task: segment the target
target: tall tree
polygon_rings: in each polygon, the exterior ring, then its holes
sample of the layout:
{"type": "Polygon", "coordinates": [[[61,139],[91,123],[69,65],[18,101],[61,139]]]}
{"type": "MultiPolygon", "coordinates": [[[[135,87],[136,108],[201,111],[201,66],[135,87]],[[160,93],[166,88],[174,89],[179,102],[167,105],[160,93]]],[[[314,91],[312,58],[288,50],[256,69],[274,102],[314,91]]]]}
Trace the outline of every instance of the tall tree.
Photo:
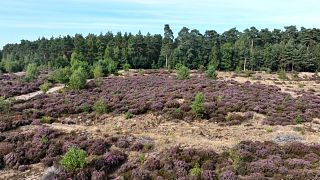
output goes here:
{"type": "Polygon", "coordinates": [[[166,24],[164,27],[164,35],[162,43],[161,54],[161,56],[165,58],[165,67],[168,68],[169,60],[170,62],[172,52],[173,44],[173,40],[174,38],[172,30],[170,28],[169,24],[166,24]]]}

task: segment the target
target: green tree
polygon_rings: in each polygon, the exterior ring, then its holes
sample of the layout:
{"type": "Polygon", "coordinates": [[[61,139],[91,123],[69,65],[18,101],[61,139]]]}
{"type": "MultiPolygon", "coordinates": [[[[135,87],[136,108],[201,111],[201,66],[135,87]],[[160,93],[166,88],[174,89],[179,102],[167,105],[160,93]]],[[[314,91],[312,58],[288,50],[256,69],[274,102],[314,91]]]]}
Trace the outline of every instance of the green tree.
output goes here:
{"type": "Polygon", "coordinates": [[[164,27],[164,36],[162,42],[161,52],[161,56],[165,59],[165,67],[168,68],[169,61],[171,60],[171,57],[173,45],[173,40],[174,38],[173,33],[168,24],[167,23],[164,27]]]}
{"type": "Polygon", "coordinates": [[[84,88],[86,83],[87,77],[87,75],[85,71],[82,67],[80,67],[74,71],[70,77],[69,83],[69,87],[74,90],[80,90],[84,88]]]}
{"type": "Polygon", "coordinates": [[[222,57],[219,66],[221,70],[225,70],[228,71],[233,69],[231,69],[232,67],[233,54],[234,50],[233,52],[233,47],[231,43],[226,43],[222,45],[221,50],[222,57]]]}
{"type": "Polygon", "coordinates": [[[195,97],[194,101],[192,103],[192,107],[191,105],[192,111],[197,117],[202,117],[204,112],[204,105],[205,97],[203,93],[202,92],[198,92],[195,97]]]}
{"type": "Polygon", "coordinates": [[[39,74],[39,70],[37,65],[35,64],[28,64],[26,71],[26,78],[30,80],[37,78],[38,74],[39,74]]]}

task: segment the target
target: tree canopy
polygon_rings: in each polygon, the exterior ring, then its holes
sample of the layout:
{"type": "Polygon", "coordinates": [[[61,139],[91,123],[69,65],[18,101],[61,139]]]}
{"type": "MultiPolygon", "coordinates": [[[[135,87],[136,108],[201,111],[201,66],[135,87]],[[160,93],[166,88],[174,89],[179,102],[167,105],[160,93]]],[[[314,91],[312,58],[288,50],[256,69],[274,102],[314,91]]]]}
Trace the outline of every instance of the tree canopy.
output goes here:
{"type": "Polygon", "coordinates": [[[162,68],[174,68],[179,63],[191,69],[196,69],[213,65],[218,70],[222,70],[231,71],[236,69],[261,70],[268,69],[272,71],[284,70],[289,71],[308,71],[312,72],[320,70],[320,29],[308,29],[303,27],[299,30],[294,26],[286,26],[283,30],[277,29],[272,30],[264,29],[259,30],[254,27],[249,28],[240,33],[235,27],[220,34],[213,30],[208,30],[203,34],[196,29],[191,30],[186,27],[182,28],[175,38],[173,32],[167,23],[164,27],[164,32],[163,36],[159,34],[151,35],[150,33],[143,35],[140,31],[135,35],[128,33],[120,33],[114,34],[110,32],[103,34],[96,35],[92,34],[85,36],[78,34],[74,36],[68,36],[47,39],[42,37],[35,41],[22,40],[19,44],[6,44],[0,52],[1,63],[0,64],[0,70],[10,72],[18,71],[26,69],[27,65],[31,63],[48,67],[54,69],[68,66],[76,68],[80,66],[100,64],[105,64],[109,68],[103,69],[104,72],[122,68],[124,64],[129,64],[133,68],[139,69],[162,68]]]}

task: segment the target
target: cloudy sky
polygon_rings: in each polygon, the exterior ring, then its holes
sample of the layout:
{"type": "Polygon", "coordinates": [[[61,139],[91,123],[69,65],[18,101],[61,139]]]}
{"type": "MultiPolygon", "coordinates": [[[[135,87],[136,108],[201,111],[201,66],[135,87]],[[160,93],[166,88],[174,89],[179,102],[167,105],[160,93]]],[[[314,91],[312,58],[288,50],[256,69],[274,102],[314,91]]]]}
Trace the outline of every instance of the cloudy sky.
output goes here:
{"type": "Polygon", "coordinates": [[[168,22],[176,35],[181,28],[185,26],[191,29],[197,28],[202,32],[209,29],[214,29],[220,33],[234,27],[241,31],[246,28],[254,26],[259,29],[264,28],[283,28],[283,26],[292,25],[303,26],[309,28],[320,27],[320,1],[316,0],[222,0],[194,0],[192,1],[186,0],[79,0],[0,0],[0,48],[7,43],[16,43],[23,39],[34,40],[40,37],[47,37],[79,33],[85,34],[92,33],[104,33],[108,31],[119,32],[117,31],[137,33],[140,29],[143,34],[149,33],[163,33],[163,26],[168,22]]]}

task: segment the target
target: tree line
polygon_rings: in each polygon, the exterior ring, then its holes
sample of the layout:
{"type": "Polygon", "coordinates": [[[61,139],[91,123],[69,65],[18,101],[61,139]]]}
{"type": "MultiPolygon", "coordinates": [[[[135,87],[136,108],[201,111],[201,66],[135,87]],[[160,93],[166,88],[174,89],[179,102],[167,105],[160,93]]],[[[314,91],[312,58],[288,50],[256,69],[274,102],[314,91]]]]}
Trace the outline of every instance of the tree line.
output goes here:
{"type": "Polygon", "coordinates": [[[0,70],[4,72],[14,72],[23,70],[31,63],[54,69],[70,66],[78,63],[87,65],[106,64],[113,69],[118,69],[126,65],[136,69],[167,68],[173,68],[178,64],[182,64],[191,69],[205,68],[213,65],[216,69],[225,71],[242,70],[261,70],[276,71],[280,70],[291,71],[305,71],[314,72],[320,70],[320,29],[314,28],[313,29],[301,28],[299,31],[296,26],[285,26],[284,30],[276,29],[270,31],[268,28],[259,30],[254,27],[249,28],[240,33],[235,27],[220,34],[213,30],[206,30],[203,35],[199,30],[195,29],[191,30],[185,27],[182,28],[175,37],[173,32],[168,24],[164,26],[164,31],[163,35],[157,34],[142,35],[140,31],[135,35],[128,33],[123,34],[119,31],[116,35],[111,32],[99,35],[89,34],[85,37],[81,34],[76,34],[72,37],[68,35],[66,36],[47,39],[42,37],[35,41],[21,40],[20,44],[9,44],[5,45],[0,53],[1,60],[0,65],[0,70]]]}

